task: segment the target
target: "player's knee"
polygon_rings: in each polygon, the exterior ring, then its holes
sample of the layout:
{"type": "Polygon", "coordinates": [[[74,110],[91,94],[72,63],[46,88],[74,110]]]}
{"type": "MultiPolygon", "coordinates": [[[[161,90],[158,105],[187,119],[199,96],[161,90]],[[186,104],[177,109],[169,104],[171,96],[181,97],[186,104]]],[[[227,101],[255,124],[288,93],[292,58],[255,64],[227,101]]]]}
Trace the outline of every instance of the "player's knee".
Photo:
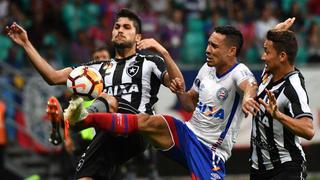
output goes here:
{"type": "Polygon", "coordinates": [[[140,131],[149,132],[155,132],[161,130],[164,126],[165,125],[163,121],[160,118],[162,117],[158,116],[153,116],[145,114],[139,114],[139,127],[140,131]]]}
{"type": "Polygon", "coordinates": [[[117,99],[113,96],[109,95],[105,93],[103,93],[99,96],[105,99],[108,103],[109,108],[109,112],[117,112],[118,110],[118,103],[117,99]]]}

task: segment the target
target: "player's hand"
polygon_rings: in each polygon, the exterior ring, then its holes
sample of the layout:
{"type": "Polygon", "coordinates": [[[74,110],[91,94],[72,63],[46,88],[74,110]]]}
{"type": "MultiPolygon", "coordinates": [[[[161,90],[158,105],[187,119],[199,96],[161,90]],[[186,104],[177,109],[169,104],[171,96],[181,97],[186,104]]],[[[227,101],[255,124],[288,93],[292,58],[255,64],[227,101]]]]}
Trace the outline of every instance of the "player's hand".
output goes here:
{"type": "Polygon", "coordinates": [[[291,27],[295,20],[295,17],[291,18],[288,18],[286,21],[278,23],[274,28],[275,30],[279,31],[283,31],[287,30],[291,27]]]}
{"type": "Polygon", "coordinates": [[[243,99],[242,108],[243,113],[244,111],[245,117],[248,117],[249,114],[252,114],[254,117],[260,110],[259,104],[254,98],[250,97],[251,98],[247,98],[243,99]]]}
{"type": "Polygon", "coordinates": [[[264,106],[267,112],[271,114],[271,116],[275,119],[279,119],[280,115],[280,112],[278,108],[275,96],[272,92],[266,89],[265,90],[266,92],[269,100],[268,102],[264,102],[261,98],[259,98],[259,102],[264,106]]]}
{"type": "Polygon", "coordinates": [[[152,38],[148,39],[144,39],[138,42],[137,45],[137,49],[140,50],[149,49],[153,51],[155,51],[161,54],[163,54],[168,51],[159,43],[154,39],[152,38]]]}
{"type": "Polygon", "coordinates": [[[27,32],[20,26],[19,26],[15,21],[12,25],[8,26],[5,27],[5,30],[4,30],[7,35],[16,43],[22,46],[24,44],[28,41],[28,39],[27,32]]]}
{"type": "Polygon", "coordinates": [[[169,89],[174,93],[178,94],[182,94],[185,93],[185,86],[184,82],[180,79],[179,78],[175,78],[171,80],[169,89]]]}

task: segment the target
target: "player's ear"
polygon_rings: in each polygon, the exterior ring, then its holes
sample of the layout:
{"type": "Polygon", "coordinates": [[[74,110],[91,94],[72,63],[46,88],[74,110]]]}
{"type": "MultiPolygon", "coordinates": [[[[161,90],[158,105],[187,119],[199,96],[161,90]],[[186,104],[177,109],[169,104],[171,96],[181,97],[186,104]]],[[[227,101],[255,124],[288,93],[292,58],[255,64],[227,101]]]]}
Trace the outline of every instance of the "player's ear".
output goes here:
{"type": "Polygon", "coordinates": [[[281,52],[279,55],[280,62],[283,62],[288,58],[286,53],[285,52],[281,52]]]}
{"type": "Polygon", "coordinates": [[[229,50],[229,54],[232,56],[236,56],[237,48],[234,46],[232,46],[229,50]]]}
{"type": "Polygon", "coordinates": [[[142,37],[141,34],[137,34],[135,39],[137,43],[138,42],[141,40],[142,37]]]}

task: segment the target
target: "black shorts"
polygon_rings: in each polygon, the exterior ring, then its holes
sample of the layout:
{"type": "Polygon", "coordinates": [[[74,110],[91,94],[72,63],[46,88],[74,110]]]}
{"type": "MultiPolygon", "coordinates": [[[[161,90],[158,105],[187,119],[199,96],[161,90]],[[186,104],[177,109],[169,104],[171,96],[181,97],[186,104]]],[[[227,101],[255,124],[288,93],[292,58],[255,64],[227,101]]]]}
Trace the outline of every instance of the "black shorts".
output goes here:
{"type": "Polygon", "coordinates": [[[274,169],[265,171],[262,172],[255,169],[251,168],[250,173],[250,180],[305,180],[307,176],[306,167],[306,162],[300,162],[290,161],[284,163],[280,166],[274,169]]]}
{"type": "MultiPolygon", "coordinates": [[[[117,167],[122,164],[126,162],[130,159],[144,152],[148,148],[148,143],[144,137],[138,133],[134,133],[127,136],[115,136],[110,133],[106,132],[99,132],[94,138],[91,143],[88,147],[85,152],[80,158],[76,170],[75,178],[78,179],[82,177],[91,177],[97,180],[104,179],[111,179],[117,167]]],[[[132,107],[130,107],[126,101],[118,98],[119,106],[118,113],[140,113],[132,107]]]]}

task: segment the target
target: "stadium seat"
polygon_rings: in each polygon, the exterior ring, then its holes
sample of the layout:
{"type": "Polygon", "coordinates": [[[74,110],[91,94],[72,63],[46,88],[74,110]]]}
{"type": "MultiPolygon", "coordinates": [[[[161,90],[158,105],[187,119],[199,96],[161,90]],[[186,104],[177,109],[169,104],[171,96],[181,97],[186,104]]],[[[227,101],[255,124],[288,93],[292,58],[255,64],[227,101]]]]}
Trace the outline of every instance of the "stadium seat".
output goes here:
{"type": "Polygon", "coordinates": [[[205,54],[205,33],[203,27],[203,23],[201,19],[191,18],[189,19],[188,20],[188,31],[186,32],[182,42],[182,63],[187,64],[201,64],[205,54]]]}

